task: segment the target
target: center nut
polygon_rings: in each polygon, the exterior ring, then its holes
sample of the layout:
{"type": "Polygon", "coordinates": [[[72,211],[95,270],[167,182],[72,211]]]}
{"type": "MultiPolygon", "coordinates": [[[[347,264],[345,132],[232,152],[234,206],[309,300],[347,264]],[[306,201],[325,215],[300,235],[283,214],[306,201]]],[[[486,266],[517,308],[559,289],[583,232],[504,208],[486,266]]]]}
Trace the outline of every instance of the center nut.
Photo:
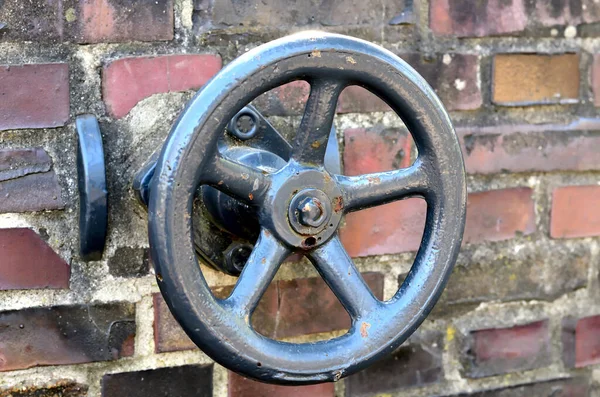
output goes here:
{"type": "Polygon", "coordinates": [[[329,219],[331,212],[331,206],[330,201],[326,194],[320,190],[316,189],[304,189],[296,194],[291,200],[289,210],[289,217],[290,223],[295,231],[301,234],[306,235],[314,234],[319,232],[329,219]]]}

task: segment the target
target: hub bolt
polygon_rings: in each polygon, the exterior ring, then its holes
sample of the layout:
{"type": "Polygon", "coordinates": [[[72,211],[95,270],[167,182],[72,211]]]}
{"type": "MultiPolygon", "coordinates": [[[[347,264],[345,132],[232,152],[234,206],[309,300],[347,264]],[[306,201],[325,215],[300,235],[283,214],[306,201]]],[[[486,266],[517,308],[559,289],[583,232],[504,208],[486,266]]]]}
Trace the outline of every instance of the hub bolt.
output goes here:
{"type": "Polygon", "coordinates": [[[318,199],[314,197],[306,197],[300,201],[297,207],[298,215],[298,219],[300,223],[306,226],[313,227],[318,227],[322,225],[326,219],[324,208],[322,202],[318,199]]]}

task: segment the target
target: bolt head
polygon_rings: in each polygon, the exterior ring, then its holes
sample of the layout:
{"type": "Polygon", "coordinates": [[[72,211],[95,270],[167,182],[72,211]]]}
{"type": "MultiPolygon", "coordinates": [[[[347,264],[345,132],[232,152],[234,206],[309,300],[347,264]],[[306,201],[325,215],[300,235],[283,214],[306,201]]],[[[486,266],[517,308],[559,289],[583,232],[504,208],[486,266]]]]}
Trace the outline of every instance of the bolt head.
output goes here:
{"type": "Polygon", "coordinates": [[[319,227],[325,222],[326,218],[324,207],[320,200],[314,197],[307,197],[300,201],[297,208],[298,214],[298,219],[300,223],[306,226],[315,227],[319,227]]]}

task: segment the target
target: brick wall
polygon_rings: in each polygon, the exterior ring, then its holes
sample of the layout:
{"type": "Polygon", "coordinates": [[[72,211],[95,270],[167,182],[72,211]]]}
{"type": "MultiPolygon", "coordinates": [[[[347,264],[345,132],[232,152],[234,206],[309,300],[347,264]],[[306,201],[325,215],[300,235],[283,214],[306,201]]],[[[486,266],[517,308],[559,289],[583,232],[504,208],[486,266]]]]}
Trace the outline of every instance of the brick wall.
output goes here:
{"type": "MultiPolygon", "coordinates": [[[[600,396],[600,25],[600,4],[594,0],[352,0],[303,2],[283,0],[244,1],[222,0],[0,0],[0,396],[136,397],[247,396],[600,396]],[[242,378],[217,365],[195,347],[174,321],[159,293],[148,256],[145,212],[134,200],[129,184],[134,173],[163,141],[184,103],[224,64],[262,42],[304,29],[320,29],[353,35],[380,44],[402,57],[427,79],[451,113],[467,165],[469,193],[465,241],[454,272],[442,298],[418,332],[389,357],[366,370],[334,384],[299,387],[268,386],[242,378]],[[84,263],[78,255],[75,116],[94,113],[100,120],[106,152],[111,227],[102,261],[84,263]]],[[[376,296],[390,298],[408,273],[423,230],[426,203],[412,199],[349,215],[341,232],[342,239],[376,296]]],[[[312,268],[302,263],[285,264],[260,304],[252,323],[265,335],[283,340],[308,341],[338,336],[348,325],[348,316],[312,268]]],[[[350,87],[340,97],[336,125],[342,145],[345,174],[353,175],[408,166],[417,155],[409,133],[385,104],[360,88],[350,87]]],[[[285,135],[294,130],[308,93],[306,84],[294,83],[265,94],[255,103],[285,135]]],[[[236,280],[205,268],[205,275],[217,294],[226,294],[236,280]]]]}

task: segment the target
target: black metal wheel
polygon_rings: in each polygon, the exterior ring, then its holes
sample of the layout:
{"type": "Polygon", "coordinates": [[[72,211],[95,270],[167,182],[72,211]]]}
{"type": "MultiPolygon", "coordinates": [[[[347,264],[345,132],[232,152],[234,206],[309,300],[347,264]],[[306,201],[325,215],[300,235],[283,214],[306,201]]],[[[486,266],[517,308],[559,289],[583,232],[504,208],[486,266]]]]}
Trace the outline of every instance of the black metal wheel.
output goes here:
{"type": "Polygon", "coordinates": [[[422,322],[435,304],[447,281],[460,248],[465,218],[466,188],[464,167],[460,148],[450,120],[441,103],[425,80],[397,56],[368,42],[344,36],[317,32],[306,32],[274,41],[249,51],[225,67],[190,102],[175,124],[162,150],[151,185],[149,209],[149,238],[160,288],[173,314],[193,341],[212,358],[229,369],[262,381],[284,384],[305,384],[338,380],[361,369],[398,347],[422,322]],[[414,138],[419,154],[414,164],[406,169],[352,177],[328,173],[323,165],[327,140],[333,121],[338,95],[348,85],[364,86],[387,102],[402,119],[414,138]],[[424,197],[428,206],[424,235],[414,263],[401,288],[389,301],[383,302],[374,297],[338,238],[337,229],[343,214],[412,196],[424,197]],[[351,329],[342,336],[321,342],[298,344],[272,340],[257,333],[251,326],[251,315],[282,262],[292,251],[302,251],[310,260],[348,312],[352,320],[351,329]],[[261,226],[259,238],[230,296],[222,301],[211,293],[194,254],[191,215],[194,194],[200,185],[209,185],[256,209],[261,226]],[[280,85],[299,79],[306,80],[311,88],[304,115],[293,143],[291,159],[283,168],[271,173],[247,166],[222,156],[217,149],[217,139],[237,112],[259,95],[280,85]]]}

